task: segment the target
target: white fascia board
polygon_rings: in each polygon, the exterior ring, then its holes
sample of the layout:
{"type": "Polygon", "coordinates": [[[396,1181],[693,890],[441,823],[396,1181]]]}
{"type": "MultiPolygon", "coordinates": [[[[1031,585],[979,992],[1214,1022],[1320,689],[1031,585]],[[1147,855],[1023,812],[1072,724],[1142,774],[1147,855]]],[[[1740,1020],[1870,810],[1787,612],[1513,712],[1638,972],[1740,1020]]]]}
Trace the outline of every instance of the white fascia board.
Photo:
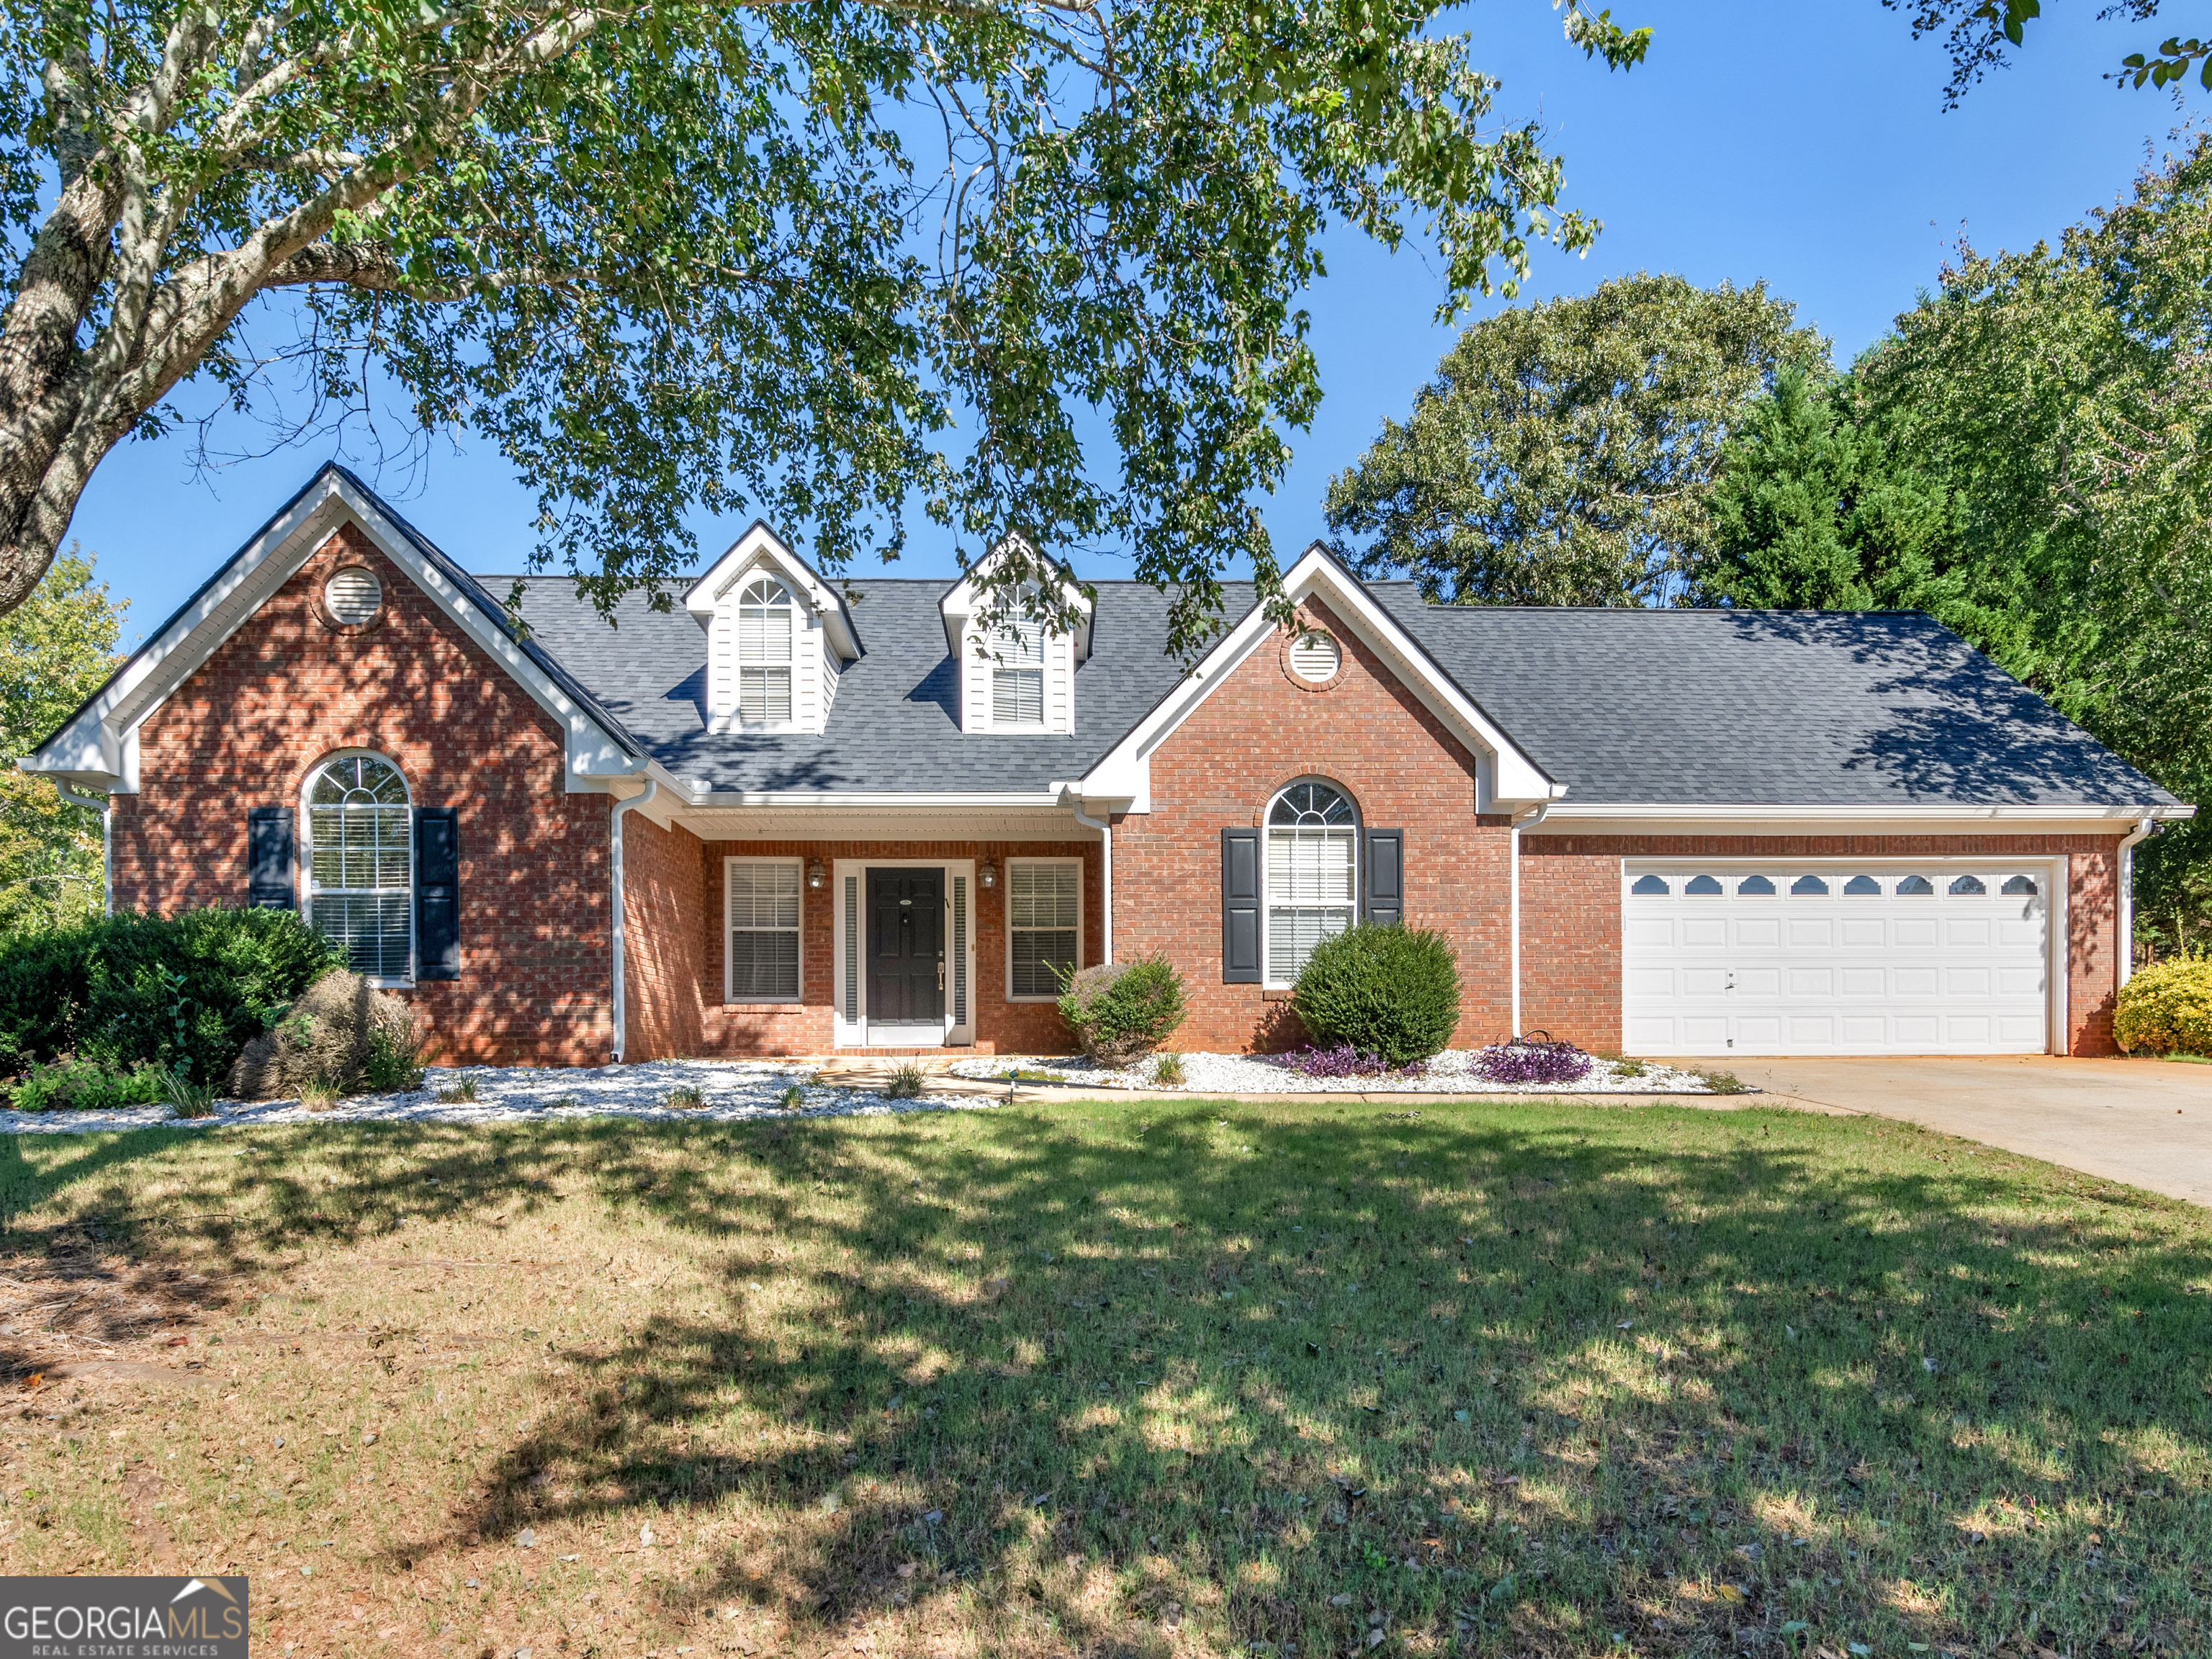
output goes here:
{"type": "MultiPolygon", "coordinates": [[[[982,577],[1018,544],[1034,557],[1040,556],[1028,539],[1017,534],[1008,536],[981,559],[940,599],[939,608],[950,651],[958,656],[965,621],[981,605],[982,577]]],[[[1063,577],[1058,587],[1064,600],[1080,618],[1073,636],[1074,659],[1079,665],[1091,655],[1093,605],[1073,580],[1063,577]]]]}
{"type": "MultiPolygon", "coordinates": [[[[1356,581],[1346,578],[1316,543],[1285,574],[1285,593],[1294,605],[1319,596],[1359,632],[1364,642],[1382,657],[1427,709],[1494,765],[1493,800],[1481,804],[1485,811],[1516,804],[1552,803],[1565,794],[1567,787],[1550,779],[1463,691],[1440,673],[1426,653],[1356,581]]],[[[1085,798],[1130,801],[1129,811],[1150,811],[1150,757],[1274,632],[1262,608],[1257,606],[1197,662],[1184,679],[1073,787],[1085,798]]]]}
{"type": "Polygon", "coordinates": [[[594,780],[638,774],[642,764],[554,683],[501,628],[478,609],[366,498],[335,471],[303,495],[219,572],[156,638],[141,647],[91,702],[21,765],[28,772],[70,775],[125,793],[137,791],[137,736],[140,726],[348,520],[356,523],[386,556],[413,579],[459,629],[501,665],[562,727],[565,739],[565,782],[571,793],[599,787],[594,780]]]}
{"type": "Polygon", "coordinates": [[[2002,826],[2017,832],[2037,828],[2059,832],[2102,827],[2118,829],[2150,818],[2172,820],[2194,817],[2195,806],[2173,805],[1941,805],[1613,804],[1579,800],[1553,805],[1540,824],[1526,826],[1524,834],[1589,833],[1599,830],[1650,834],[1677,827],[1692,833],[1787,831],[1807,834],[1826,825],[1863,832],[1928,833],[1952,827],[1968,834],[2002,826]]]}
{"type": "Polygon", "coordinates": [[[764,523],[755,522],[684,595],[684,607],[703,624],[711,620],[721,594],[754,565],[768,565],[789,586],[802,593],[830,637],[832,647],[842,660],[848,663],[860,659],[862,651],[839,596],[764,523]]]}

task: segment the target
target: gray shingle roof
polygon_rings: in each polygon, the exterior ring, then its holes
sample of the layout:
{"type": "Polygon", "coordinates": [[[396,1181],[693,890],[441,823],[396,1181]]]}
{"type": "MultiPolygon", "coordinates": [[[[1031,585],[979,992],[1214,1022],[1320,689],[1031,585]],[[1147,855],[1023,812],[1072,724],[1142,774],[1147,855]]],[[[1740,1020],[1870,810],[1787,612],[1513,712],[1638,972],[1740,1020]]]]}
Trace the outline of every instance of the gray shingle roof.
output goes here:
{"type": "MultiPolygon", "coordinates": [[[[2172,798],[1953,635],[1922,614],[1526,609],[1425,606],[1412,583],[1379,582],[1370,589],[1434,659],[1577,803],[1852,805],[2166,805],[2172,798]]],[[[854,581],[869,654],[845,671],[825,734],[707,734],[704,717],[705,633],[687,612],[654,613],[636,596],[624,600],[611,629],[560,579],[528,579],[522,612],[537,641],[592,690],[620,726],[678,777],[744,791],[1033,791],[1080,776],[1174,687],[1182,669],[1159,653],[1166,601],[1143,583],[1098,583],[1091,656],[1076,675],[1077,732],[1065,737],[964,736],[957,726],[957,677],[937,611],[946,581],[854,581]]],[[[1229,589],[1231,623],[1250,610],[1249,586],[1229,589]]]]}

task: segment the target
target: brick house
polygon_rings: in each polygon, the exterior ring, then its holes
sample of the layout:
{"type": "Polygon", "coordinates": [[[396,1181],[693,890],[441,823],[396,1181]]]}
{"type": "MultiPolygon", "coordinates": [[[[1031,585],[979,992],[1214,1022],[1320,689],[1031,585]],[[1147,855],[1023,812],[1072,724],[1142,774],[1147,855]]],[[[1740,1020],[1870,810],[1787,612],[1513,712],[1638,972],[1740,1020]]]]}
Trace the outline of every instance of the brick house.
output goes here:
{"type": "Polygon", "coordinates": [[[259,531],[23,767],[107,798],[112,902],[165,911],[207,903],[295,906],[420,1010],[445,1057],[553,1062],[946,1047],[1054,1053],[1066,1045],[1052,1000],[1060,968],[1163,951],[1192,991],[1183,1048],[1270,1049],[1301,1042],[1286,988],[1316,941],[1362,917],[1439,928],[1459,950],[1464,1044],[1537,1028],[1594,1048],[1648,1054],[2106,1052],[2125,957],[2129,848],[2182,806],[1945,630],[1918,614],[1431,607],[1408,583],[1364,583],[1317,547],[1287,573],[1298,627],[1280,629],[1234,588],[1224,632],[1194,665],[1163,656],[1164,600],[1139,583],[1067,588],[1082,626],[985,636],[973,581],[866,580],[836,588],[757,525],[665,612],[630,597],[609,625],[561,579],[523,580],[519,618],[357,480],[331,465],[259,531]]]}

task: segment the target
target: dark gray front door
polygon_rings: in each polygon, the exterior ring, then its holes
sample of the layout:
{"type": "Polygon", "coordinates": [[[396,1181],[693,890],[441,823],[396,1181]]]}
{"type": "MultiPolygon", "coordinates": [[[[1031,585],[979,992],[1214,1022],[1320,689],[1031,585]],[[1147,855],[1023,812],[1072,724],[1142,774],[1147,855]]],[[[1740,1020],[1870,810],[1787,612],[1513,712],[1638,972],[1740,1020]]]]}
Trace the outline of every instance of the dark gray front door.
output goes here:
{"type": "Polygon", "coordinates": [[[943,872],[939,869],[870,869],[867,873],[869,986],[868,1018],[874,1023],[942,1022],[944,1006],[943,872]]]}

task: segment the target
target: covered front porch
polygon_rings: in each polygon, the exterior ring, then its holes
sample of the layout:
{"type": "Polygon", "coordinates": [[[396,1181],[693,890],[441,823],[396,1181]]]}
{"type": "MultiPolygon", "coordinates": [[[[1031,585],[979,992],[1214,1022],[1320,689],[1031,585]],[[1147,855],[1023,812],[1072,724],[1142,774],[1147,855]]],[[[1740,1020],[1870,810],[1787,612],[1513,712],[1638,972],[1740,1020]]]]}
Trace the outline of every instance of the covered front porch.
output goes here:
{"type": "Polygon", "coordinates": [[[945,832],[924,837],[802,832],[862,828],[813,813],[697,808],[656,819],[642,809],[624,814],[624,1059],[958,1052],[1066,1053],[1072,1046],[1055,1008],[1060,972],[1104,960],[1104,862],[1100,833],[1074,823],[1068,811],[1009,811],[990,821],[917,810],[898,816],[909,827],[945,832]]]}

